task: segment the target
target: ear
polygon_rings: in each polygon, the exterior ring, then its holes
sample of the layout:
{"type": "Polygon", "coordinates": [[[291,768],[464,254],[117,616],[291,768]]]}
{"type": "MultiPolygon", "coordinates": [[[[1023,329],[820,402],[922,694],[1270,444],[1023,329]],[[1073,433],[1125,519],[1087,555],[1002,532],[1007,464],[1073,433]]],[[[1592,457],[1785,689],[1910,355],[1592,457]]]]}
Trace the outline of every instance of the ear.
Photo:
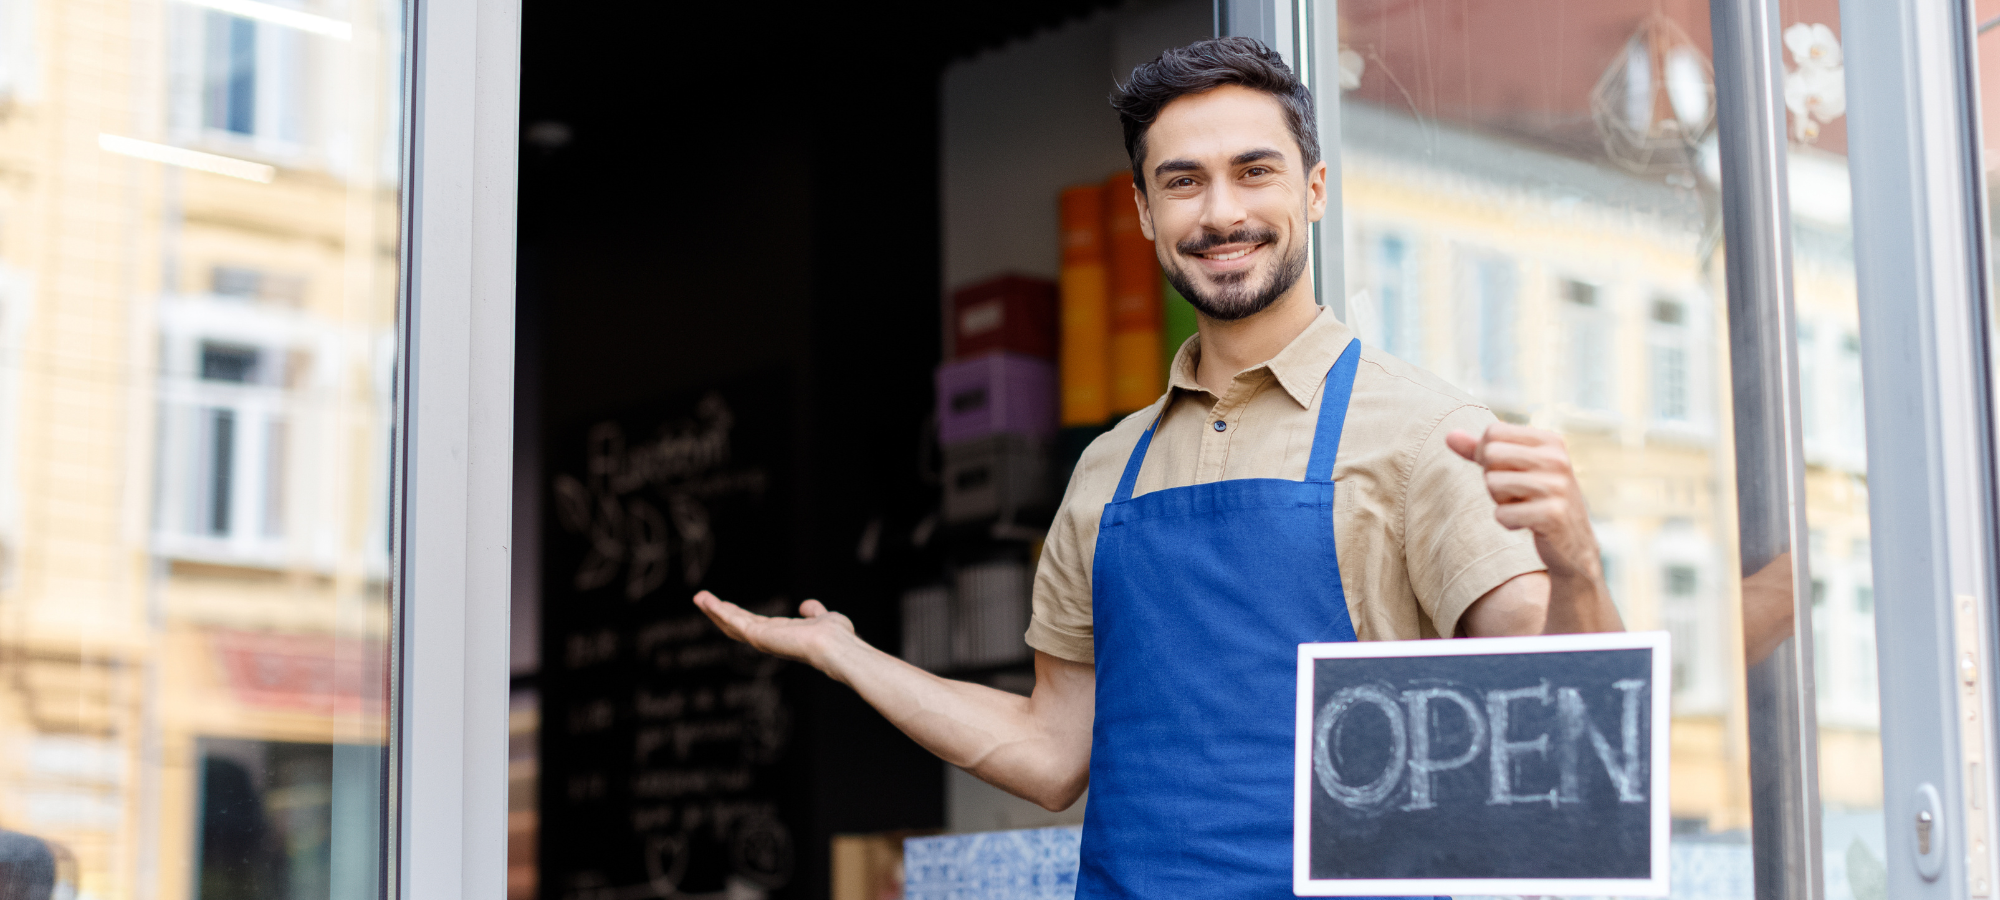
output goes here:
{"type": "Polygon", "coordinates": [[[1309,222],[1319,222],[1324,218],[1328,199],[1327,186],[1328,166],[1323,160],[1316,164],[1309,174],[1306,189],[1307,218],[1309,222]]]}
{"type": "Polygon", "coordinates": [[[1137,209],[1142,233],[1148,241],[1156,241],[1155,229],[1151,219],[1149,197],[1135,184],[1133,188],[1134,199],[1137,209]]]}

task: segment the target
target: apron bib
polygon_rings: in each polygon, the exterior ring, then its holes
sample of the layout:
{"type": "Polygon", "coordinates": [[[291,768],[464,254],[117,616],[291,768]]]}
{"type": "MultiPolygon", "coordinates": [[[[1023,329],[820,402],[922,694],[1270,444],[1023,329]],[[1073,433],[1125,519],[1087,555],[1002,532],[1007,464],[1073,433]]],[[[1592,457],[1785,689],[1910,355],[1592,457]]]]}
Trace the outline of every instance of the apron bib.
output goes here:
{"type": "Polygon", "coordinates": [[[1333,468],[1360,352],[1357,340],[1347,346],[1327,376],[1305,480],[1241,479],[1181,487],[1131,497],[1157,422],[1142,435],[1102,516],[1093,574],[1096,710],[1077,899],[1261,899],[1291,897],[1296,648],[1301,642],[1356,641],[1338,568],[1333,530],[1333,468]]]}

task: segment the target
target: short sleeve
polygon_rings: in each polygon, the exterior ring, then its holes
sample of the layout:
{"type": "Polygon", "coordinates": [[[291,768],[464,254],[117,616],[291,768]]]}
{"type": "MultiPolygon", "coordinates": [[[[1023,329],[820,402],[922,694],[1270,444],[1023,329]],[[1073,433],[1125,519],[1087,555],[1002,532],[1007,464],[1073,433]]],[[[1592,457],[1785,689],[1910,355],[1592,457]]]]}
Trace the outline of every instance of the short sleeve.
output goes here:
{"type": "Polygon", "coordinates": [[[1455,429],[1478,435],[1497,419],[1487,410],[1476,406],[1463,406],[1444,416],[1419,447],[1406,490],[1403,536],[1411,587],[1441,636],[1453,636],[1463,612],[1488,592],[1518,575],[1545,569],[1528,530],[1508,530],[1495,520],[1496,505],[1486,488],[1480,467],[1451,451],[1444,438],[1455,429]]]}
{"type": "Polygon", "coordinates": [[[1072,478],[1042,548],[1033,586],[1031,619],[1024,639],[1032,648],[1069,661],[1086,664],[1094,663],[1093,615],[1091,575],[1097,527],[1096,515],[1101,505],[1082,500],[1079,495],[1091,493],[1079,484],[1086,480],[1083,466],[1079,466],[1077,476],[1072,478]]]}

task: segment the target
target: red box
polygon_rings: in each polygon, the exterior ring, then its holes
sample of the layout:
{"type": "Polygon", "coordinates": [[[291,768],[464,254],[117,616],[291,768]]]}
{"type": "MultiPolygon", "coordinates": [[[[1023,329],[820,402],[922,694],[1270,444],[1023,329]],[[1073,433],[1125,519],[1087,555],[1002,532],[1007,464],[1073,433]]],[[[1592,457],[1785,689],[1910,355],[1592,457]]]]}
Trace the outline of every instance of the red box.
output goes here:
{"type": "Polygon", "coordinates": [[[1005,275],[962,288],[953,294],[951,327],[954,339],[954,359],[964,359],[996,352],[1004,352],[1053,360],[1057,351],[1057,287],[1053,281],[1020,275],[1005,275]]]}

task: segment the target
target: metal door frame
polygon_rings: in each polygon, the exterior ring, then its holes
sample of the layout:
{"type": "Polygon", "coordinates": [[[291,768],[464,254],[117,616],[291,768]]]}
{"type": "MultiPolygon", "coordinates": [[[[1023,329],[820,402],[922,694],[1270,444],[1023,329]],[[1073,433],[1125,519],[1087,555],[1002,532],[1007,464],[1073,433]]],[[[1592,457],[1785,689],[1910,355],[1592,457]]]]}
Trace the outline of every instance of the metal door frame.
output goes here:
{"type": "Polygon", "coordinates": [[[411,0],[406,80],[403,242],[394,465],[394,661],[390,679],[389,834],[383,896],[403,900],[502,898],[506,893],[507,790],[515,247],[519,94],[520,0],[411,0]]]}
{"type": "Polygon", "coordinates": [[[1979,153],[1971,3],[1842,0],[1856,263],[1859,291],[1888,834],[1889,896],[1900,898],[1988,897],[1993,887],[1994,798],[1990,773],[1994,589],[1995,457],[1991,351],[1994,335],[1985,275],[1985,210],[1979,153]],[[1934,855],[1919,857],[1917,819],[1931,812],[1934,855]]]}

